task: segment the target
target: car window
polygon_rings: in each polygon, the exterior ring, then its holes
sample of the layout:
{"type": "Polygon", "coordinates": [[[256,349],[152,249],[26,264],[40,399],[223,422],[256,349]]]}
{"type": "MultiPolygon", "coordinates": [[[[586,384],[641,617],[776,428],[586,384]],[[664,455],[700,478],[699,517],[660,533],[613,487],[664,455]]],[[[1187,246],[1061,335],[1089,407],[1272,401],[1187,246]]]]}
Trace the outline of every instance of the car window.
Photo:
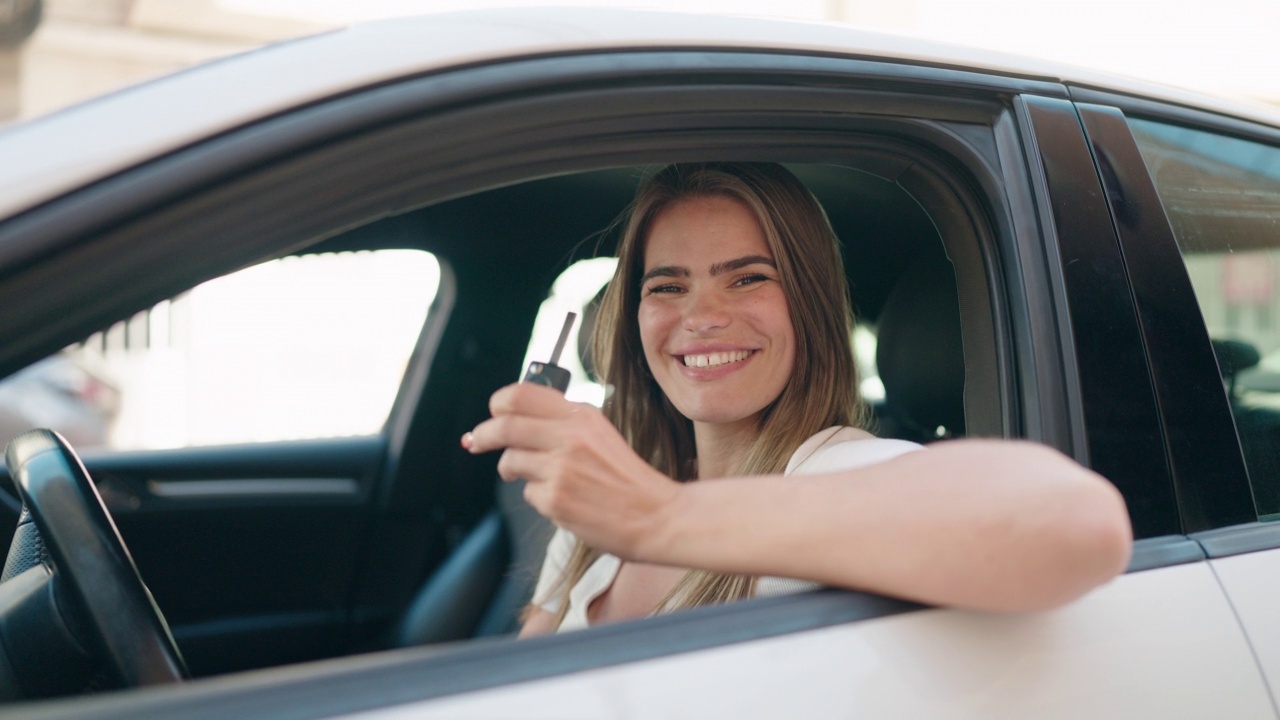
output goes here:
{"type": "Polygon", "coordinates": [[[30,427],[49,427],[63,433],[77,448],[158,449],[376,434],[385,422],[438,285],[439,267],[432,254],[415,250],[384,250],[294,256],[271,261],[209,281],[113,326],[0,382],[0,433],[5,441],[30,427]]]}
{"type": "Polygon", "coordinates": [[[1280,148],[1229,136],[1142,119],[1130,119],[1130,126],[1154,181],[1180,249],[1217,356],[1225,389],[1229,397],[1260,517],[1269,520],[1280,519],[1280,148]]]}

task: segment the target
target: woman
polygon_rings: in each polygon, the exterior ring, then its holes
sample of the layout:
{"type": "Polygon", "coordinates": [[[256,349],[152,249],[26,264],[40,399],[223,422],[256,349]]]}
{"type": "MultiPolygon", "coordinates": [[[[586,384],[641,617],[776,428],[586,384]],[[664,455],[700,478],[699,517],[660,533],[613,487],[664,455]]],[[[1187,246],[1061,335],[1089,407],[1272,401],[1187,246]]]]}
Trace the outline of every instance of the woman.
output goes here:
{"type": "Polygon", "coordinates": [[[877,439],[864,431],[850,344],[851,312],[836,239],[818,203],[796,178],[779,165],[729,163],[670,166],[646,181],[637,193],[619,250],[619,266],[600,308],[594,352],[603,379],[616,390],[603,412],[567,401],[552,389],[530,384],[508,385],[491,398],[492,417],[462,438],[472,453],[504,449],[498,468],[503,479],[525,478],[527,501],[558,525],[522,637],[744,597],[794,591],[816,583],[860,589],[936,604],[999,611],[1037,610],[1063,604],[1119,573],[1127,563],[1132,538],[1123,501],[1109,483],[1052,450],[1027,443],[971,440],[936,444],[924,451],[909,442],[877,439]]]}

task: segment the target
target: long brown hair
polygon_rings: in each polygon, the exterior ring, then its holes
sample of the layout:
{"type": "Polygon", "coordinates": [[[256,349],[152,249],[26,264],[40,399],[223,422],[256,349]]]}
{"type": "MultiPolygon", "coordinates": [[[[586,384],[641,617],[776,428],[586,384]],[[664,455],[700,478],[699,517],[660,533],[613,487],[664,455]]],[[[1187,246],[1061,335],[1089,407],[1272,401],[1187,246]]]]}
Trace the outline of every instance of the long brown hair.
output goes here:
{"type": "MultiPolygon", "coordinates": [[[[638,315],[646,239],[652,222],[663,210],[686,198],[713,196],[730,198],[750,209],[760,225],[775,262],[795,333],[796,351],[792,376],[780,394],[760,415],[757,438],[737,470],[738,475],[781,474],[794,450],[818,431],[835,425],[864,426],[867,413],[857,394],[858,378],[851,345],[853,318],[839,244],[822,207],[803,184],[781,165],[760,163],[699,163],[667,166],[644,180],[626,214],[628,219],[618,249],[618,265],[599,307],[593,338],[593,355],[601,380],[615,389],[603,410],[635,451],[656,469],[681,482],[697,479],[693,424],[669,402],[648,370],[640,338],[638,315]]],[[[661,605],[661,609],[676,609],[745,598],[754,594],[755,577],[691,570],[661,605]]],[[[568,609],[568,592],[600,554],[579,540],[561,578],[550,594],[561,598],[557,628],[568,609]]]]}

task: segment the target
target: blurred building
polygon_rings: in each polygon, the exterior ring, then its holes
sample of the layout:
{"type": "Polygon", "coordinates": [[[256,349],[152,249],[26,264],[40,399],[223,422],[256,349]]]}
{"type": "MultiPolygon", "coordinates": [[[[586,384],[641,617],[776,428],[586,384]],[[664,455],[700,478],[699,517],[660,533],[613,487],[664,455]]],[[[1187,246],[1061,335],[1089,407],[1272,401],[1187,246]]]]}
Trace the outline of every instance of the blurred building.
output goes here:
{"type": "Polygon", "coordinates": [[[44,0],[44,17],[37,32],[16,52],[10,52],[6,63],[0,59],[0,117],[32,117],[128,85],[162,75],[215,58],[247,50],[267,42],[319,31],[326,28],[301,21],[257,16],[226,10],[215,0],[44,0]]]}

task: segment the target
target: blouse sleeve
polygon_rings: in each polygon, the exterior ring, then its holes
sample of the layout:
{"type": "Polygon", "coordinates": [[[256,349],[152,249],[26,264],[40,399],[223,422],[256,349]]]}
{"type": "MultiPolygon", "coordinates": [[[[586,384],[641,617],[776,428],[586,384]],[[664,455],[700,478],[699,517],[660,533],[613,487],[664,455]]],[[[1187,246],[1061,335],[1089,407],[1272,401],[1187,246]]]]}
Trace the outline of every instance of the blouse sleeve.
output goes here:
{"type": "MultiPolygon", "coordinates": [[[[784,474],[815,474],[867,466],[886,461],[903,454],[923,449],[921,445],[907,441],[877,438],[864,431],[853,428],[832,428],[816,435],[797,449],[790,460],[784,474]]],[[[755,597],[768,597],[808,591],[821,587],[819,583],[779,577],[761,577],[756,584],[755,597]]]]}
{"type": "Polygon", "coordinates": [[[807,442],[798,449],[788,464],[786,474],[813,474],[857,468],[884,462],[907,453],[922,450],[924,446],[904,440],[876,438],[854,428],[844,428],[826,437],[816,436],[812,442],[807,442]]]}
{"type": "Polygon", "coordinates": [[[561,592],[552,593],[563,573],[571,557],[576,540],[572,533],[558,527],[548,545],[543,563],[533,596],[533,602],[546,611],[554,613],[559,611],[561,600],[561,592]]]}

